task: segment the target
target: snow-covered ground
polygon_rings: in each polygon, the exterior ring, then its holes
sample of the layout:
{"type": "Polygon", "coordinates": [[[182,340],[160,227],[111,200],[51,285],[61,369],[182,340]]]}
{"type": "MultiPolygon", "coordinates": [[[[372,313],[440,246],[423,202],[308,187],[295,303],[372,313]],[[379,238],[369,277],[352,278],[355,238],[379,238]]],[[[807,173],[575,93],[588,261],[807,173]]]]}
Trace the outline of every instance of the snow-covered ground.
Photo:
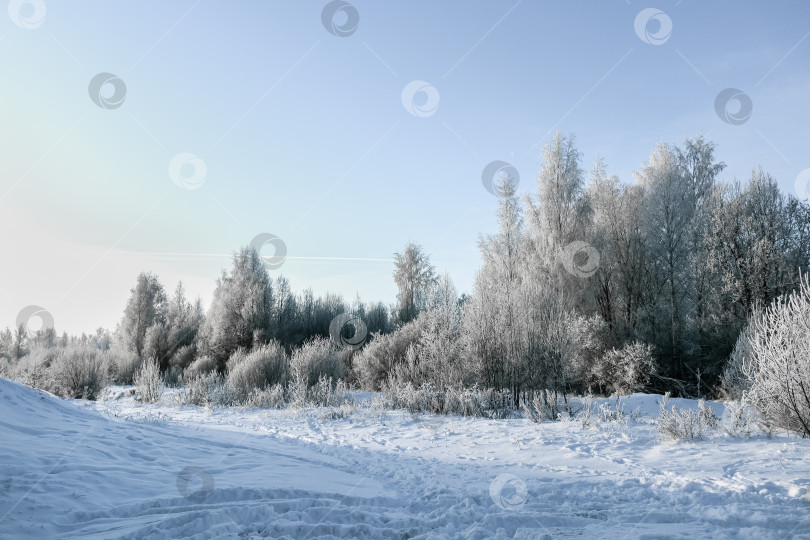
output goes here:
{"type": "MultiPolygon", "coordinates": [[[[250,537],[325,538],[810,538],[810,441],[783,434],[742,439],[728,436],[720,429],[702,441],[672,444],[659,441],[653,423],[661,396],[635,395],[622,399],[625,411],[640,410],[639,420],[585,427],[576,421],[534,424],[524,419],[498,420],[422,415],[376,409],[365,404],[341,419],[327,418],[324,410],[270,410],[177,406],[168,393],[158,405],[141,405],[123,388],[110,389],[104,401],[63,400],[0,378],[0,538],[238,538],[250,537]]],[[[696,402],[671,399],[671,405],[694,407],[696,402]]],[[[723,404],[711,403],[718,415],[723,415],[723,404]]]]}

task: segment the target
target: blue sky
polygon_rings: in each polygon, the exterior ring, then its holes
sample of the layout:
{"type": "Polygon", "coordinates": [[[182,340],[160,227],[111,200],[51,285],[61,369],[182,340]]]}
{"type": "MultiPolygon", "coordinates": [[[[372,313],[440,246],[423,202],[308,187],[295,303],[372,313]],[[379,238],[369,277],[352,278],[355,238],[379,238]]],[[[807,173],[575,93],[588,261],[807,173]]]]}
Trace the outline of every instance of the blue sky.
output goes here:
{"type": "MultiPolygon", "coordinates": [[[[45,2],[46,14],[41,19],[34,6],[22,6],[22,19],[13,20],[18,1],[0,22],[0,153],[0,326],[11,325],[20,309],[34,303],[52,312],[58,331],[78,332],[116,324],[138,271],[155,270],[170,291],[181,278],[190,294],[209,302],[220,269],[229,267],[228,254],[260,233],[273,233],[285,242],[289,255],[280,270],[296,289],[333,290],[351,299],[394,301],[391,255],[410,239],[425,246],[438,270],[449,272],[461,290],[470,291],[479,260],[477,236],[495,230],[495,198],[482,187],[481,171],[491,160],[509,161],[520,173],[520,191],[534,191],[542,143],[554,129],[575,133],[587,169],[597,155],[604,156],[610,172],[628,182],[659,140],[674,143],[701,132],[718,144],[717,156],[728,164],[723,179],[744,178],[760,163],[791,193],[798,173],[810,167],[807,128],[810,118],[810,2],[605,1],[601,2],[351,2],[360,18],[355,32],[343,38],[330,34],[320,20],[326,1],[45,2]],[[715,97],[725,88],[738,88],[750,96],[754,112],[741,126],[724,123],[715,111],[715,97]],[[112,109],[99,108],[89,97],[88,83],[102,72],[114,74],[127,85],[122,106],[112,109]],[[401,91],[414,79],[429,82],[440,98],[437,108],[424,118],[413,115],[403,106],[401,91]],[[203,183],[191,191],[174,184],[168,164],[180,153],[196,154],[206,167],[203,183]],[[633,28],[638,13],[656,7],[672,23],[672,32],[657,45],[645,42],[633,28]]],[[[660,33],[655,19],[644,27],[654,37],[660,33]]]]}

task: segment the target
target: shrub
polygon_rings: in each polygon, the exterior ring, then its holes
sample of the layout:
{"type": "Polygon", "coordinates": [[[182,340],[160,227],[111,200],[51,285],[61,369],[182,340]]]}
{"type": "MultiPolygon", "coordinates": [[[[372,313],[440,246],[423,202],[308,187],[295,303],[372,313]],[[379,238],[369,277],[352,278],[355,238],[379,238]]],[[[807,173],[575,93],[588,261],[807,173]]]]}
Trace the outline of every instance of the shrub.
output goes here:
{"type": "Polygon", "coordinates": [[[335,420],[349,417],[357,411],[357,405],[351,401],[347,401],[336,407],[330,407],[321,412],[319,416],[321,420],[335,420]]]}
{"type": "Polygon", "coordinates": [[[673,405],[670,411],[666,408],[670,393],[666,393],[661,404],[661,409],[657,421],[657,431],[663,439],[672,441],[685,440],[691,441],[700,438],[708,429],[716,427],[718,423],[718,419],[702,399],[698,401],[698,410],[686,409],[678,409],[673,405]]]}
{"type": "Polygon", "coordinates": [[[656,367],[653,357],[653,349],[651,345],[633,342],[619,349],[612,349],[604,354],[601,359],[594,364],[593,375],[601,388],[615,394],[624,395],[644,390],[649,383],[651,375],[655,372],[656,367]]]}
{"type": "Polygon", "coordinates": [[[235,401],[226,384],[223,376],[215,372],[205,374],[192,376],[186,379],[185,384],[185,393],[183,398],[183,402],[201,406],[220,405],[232,405],[235,401]]]}
{"type": "Polygon", "coordinates": [[[564,411],[570,418],[575,415],[567,398],[563,393],[562,397],[559,392],[550,390],[540,390],[531,393],[531,400],[525,397],[521,401],[521,407],[524,412],[524,416],[536,423],[546,420],[562,420],[564,411]]]}
{"type": "Polygon", "coordinates": [[[307,387],[315,386],[322,375],[336,380],[341,377],[342,362],[339,353],[330,340],[319,337],[305,343],[293,353],[290,363],[290,374],[296,383],[304,382],[307,387]]]}
{"type": "Polygon", "coordinates": [[[373,333],[372,340],[363,347],[353,358],[353,368],[361,388],[376,391],[381,390],[385,384],[394,367],[405,361],[408,348],[417,343],[422,333],[426,318],[421,317],[404,325],[392,334],[382,335],[373,333]]]}
{"type": "Polygon", "coordinates": [[[59,349],[49,348],[44,348],[31,351],[31,353],[12,362],[9,367],[9,375],[32,387],[41,388],[58,394],[59,393],[54,386],[53,374],[51,372],[51,368],[59,353],[59,349]]]}
{"type": "Polygon", "coordinates": [[[740,401],[731,401],[724,404],[728,413],[728,420],[724,426],[727,432],[731,435],[738,437],[750,437],[757,424],[756,414],[745,398],[744,396],[740,401]]]}
{"type": "Polygon", "coordinates": [[[244,401],[253,390],[260,389],[277,384],[283,385],[287,380],[288,364],[287,357],[282,347],[276,341],[256,347],[249,352],[239,349],[230,357],[227,363],[228,375],[227,383],[237,400],[244,401]]]}
{"type": "Polygon", "coordinates": [[[95,400],[105,383],[105,367],[102,360],[102,353],[94,347],[87,345],[77,345],[64,348],[55,349],[56,355],[50,367],[50,390],[64,397],[89,399],[95,400]]]}
{"type": "Polygon", "coordinates": [[[217,366],[215,359],[209,356],[203,355],[194,360],[184,371],[184,379],[189,379],[201,376],[215,371],[217,366]]]}
{"type": "Polygon", "coordinates": [[[161,377],[159,364],[156,358],[145,361],[142,367],[136,374],[134,378],[134,384],[140,397],[140,401],[146,403],[155,403],[159,401],[165,388],[164,383],[161,377]]]}
{"type": "Polygon", "coordinates": [[[328,407],[336,407],[353,401],[347,384],[341,380],[335,382],[330,378],[322,375],[319,379],[317,384],[313,386],[310,390],[308,398],[309,403],[315,406],[328,407]]]}
{"type": "Polygon", "coordinates": [[[801,279],[800,289],[776,299],[762,313],[752,316],[747,329],[742,333],[735,349],[737,356],[733,355],[724,378],[732,392],[743,394],[750,402],[763,422],[767,425],[799,432],[805,437],[810,436],[810,281],[806,275],[801,279]]]}
{"type": "Polygon", "coordinates": [[[307,382],[303,379],[292,379],[288,387],[289,400],[290,404],[293,408],[304,408],[307,404],[308,387],[307,382]]]}
{"type": "Polygon", "coordinates": [[[285,392],[283,387],[279,383],[273,386],[262,389],[253,389],[245,400],[245,405],[254,408],[282,408],[285,404],[285,392]]]}
{"type": "Polygon", "coordinates": [[[544,420],[556,420],[557,416],[553,412],[551,408],[545,403],[540,393],[535,393],[531,401],[524,400],[521,405],[525,415],[525,417],[535,423],[538,423],[544,420]]]}
{"type": "Polygon", "coordinates": [[[392,376],[382,390],[385,404],[393,408],[405,409],[412,413],[426,412],[440,414],[457,414],[467,416],[484,416],[502,418],[510,416],[514,413],[513,396],[508,390],[498,391],[490,389],[484,390],[475,387],[464,389],[449,388],[443,391],[439,390],[432,384],[427,382],[416,388],[410,381],[401,385],[392,376]]]}
{"type": "Polygon", "coordinates": [[[124,385],[128,385],[133,384],[134,376],[141,366],[142,362],[135,353],[130,352],[118,347],[114,347],[105,353],[108,362],[106,362],[109,376],[111,381],[117,384],[124,385]]]}

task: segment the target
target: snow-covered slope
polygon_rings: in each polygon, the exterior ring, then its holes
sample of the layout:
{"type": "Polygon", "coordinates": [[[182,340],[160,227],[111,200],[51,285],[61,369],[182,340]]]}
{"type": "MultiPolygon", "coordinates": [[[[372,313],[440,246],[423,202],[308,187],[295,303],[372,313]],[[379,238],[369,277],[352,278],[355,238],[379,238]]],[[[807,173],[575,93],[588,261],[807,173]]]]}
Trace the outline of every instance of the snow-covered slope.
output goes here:
{"type": "Polygon", "coordinates": [[[393,493],[374,480],[353,471],[344,463],[291,440],[229,431],[205,431],[192,428],[164,427],[117,421],[16,383],[0,380],[0,538],[117,537],[178,538],[198,534],[209,538],[237,533],[265,531],[272,536],[307,534],[315,523],[322,522],[312,536],[324,531],[351,536],[385,527],[385,522],[399,519],[398,511],[389,517],[393,493]],[[349,507],[368,522],[357,526],[345,517],[349,507]]]}
{"type": "MultiPolygon", "coordinates": [[[[583,429],[578,421],[534,424],[525,420],[447,419],[363,408],[340,420],[323,419],[320,411],[216,409],[172,405],[170,395],[160,405],[142,406],[117,389],[117,399],[99,402],[65,401],[0,378],[0,538],[46,537],[205,538],[267,537],[458,538],[810,538],[810,441],[784,436],[744,440],[721,435],[696,443],[664,444],[656,438],[650,417],[657,412],[656,396],[632,396],[623,400],[627,412],[639,408],[643,418],[628,425],[605,423],[598,429],[583,429]]],[[[677,406],[694,406],[694,401],[672,400],[677,406]]],[[[722,403],[712,405],[722,414],[722,403]]]]}

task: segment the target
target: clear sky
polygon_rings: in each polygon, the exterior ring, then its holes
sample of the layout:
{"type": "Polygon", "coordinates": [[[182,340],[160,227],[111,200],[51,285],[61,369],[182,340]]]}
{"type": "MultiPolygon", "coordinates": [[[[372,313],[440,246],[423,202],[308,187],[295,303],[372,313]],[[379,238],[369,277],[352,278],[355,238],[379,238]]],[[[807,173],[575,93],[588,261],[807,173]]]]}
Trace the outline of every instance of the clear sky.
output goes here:
{"type": "MultiPolygon", "coordinates": [[[[335,13],[328,32],[321,16],[327,1],[41,1],[34,4],[13,0],[0,24],[0,326],[11,325],[25,305],[41,305],[53,315],[57,330],[75,333],[116,325],[138,271],[156,271],[169,291],[182,278],[189,294],[209,304],[215,281],[233,251],[263,232],[277,235],[287,246],[287,258],[280,269],[296,289],[333,290],[351,299],[394,301],[391,255],[411,239],[425,246],[438,270],[449,272],[460,289],[470,291],[479,260],[477,236],[494,231],[496,199],[482,186],[481,171],[494,159],[511,163],[520,173],[520,191],[534,191],[542,143],[554,129],[575,133],[587,169],[598,154],[606,159],[609,172],[628,182],[659,140],[677,144],[701,132],[719,145],[716,155],[728,164],[723,179],[746,178],[759,163],[773,174],[784,190],[793,192],[797,174],[810,167],[810,2],[597,1],[591,2],[504,1],[392,2],[355,0],[335,13]],[[748,119],[736,124],[723,121],[715,110],[715,97],[726,88],[741,89],[754,106],[748,119]],[[99,72],[117,75],[126,89],[98,83],[93,100],[88,87],[99,72]],[[168,170],[175,156],[186,153],[200,159],[177,158],[177,168],[188,182],[174,182],[168,170]],[[411,98],[404,88],[423,88],[411,98]]],[[[732,101],[726,109],[733,118],[740,102],[732,101]]]]}

